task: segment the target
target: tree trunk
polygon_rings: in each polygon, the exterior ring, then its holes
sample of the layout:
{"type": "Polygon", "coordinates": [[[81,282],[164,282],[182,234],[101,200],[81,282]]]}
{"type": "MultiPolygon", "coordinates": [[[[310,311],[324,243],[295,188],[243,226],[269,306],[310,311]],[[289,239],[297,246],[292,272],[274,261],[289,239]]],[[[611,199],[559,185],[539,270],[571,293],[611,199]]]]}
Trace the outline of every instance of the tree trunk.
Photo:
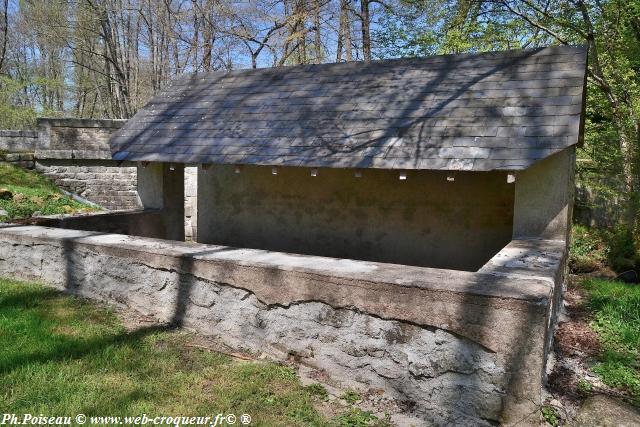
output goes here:
{"type": "Polygon", "coordinates": [[[6,50],[8,42],[8,0],[4,0],[3,4],[2,17],[2,43],[0,47],[0,74],[2,73],[2,69],[5,61],[6,55],[6,50]]]}
{"type": "MultiPolygon", "coordinates": [[[[341,22],[340,25],[341,29],[340,40],[344,42],[345,56],[345,60],[348,62],[352,61],[352,53],[351,30],[351,24],[349,8],[350,6],[350,0],[341,0],[341,11],[340,18],[341,22]]],[[[341,60],[341,49],[339,54],[341,60]]]]}
{"type": "Polygon", "coordinates": [[[371,50],[370,27],[369,4],[369,0],[361,0],[361,21],[362,39],[362,43],[363,57],[365,62],[371,62],[371,50]]]}
{"type": "Polygon", "coordinates": [[[321,40],[320,17],[320,10],[321,12],[320,0],[315,0],[314,20],[315,34],[314,46],[315,50],[315,63],[322,63],[322,47],[321,40]]]}

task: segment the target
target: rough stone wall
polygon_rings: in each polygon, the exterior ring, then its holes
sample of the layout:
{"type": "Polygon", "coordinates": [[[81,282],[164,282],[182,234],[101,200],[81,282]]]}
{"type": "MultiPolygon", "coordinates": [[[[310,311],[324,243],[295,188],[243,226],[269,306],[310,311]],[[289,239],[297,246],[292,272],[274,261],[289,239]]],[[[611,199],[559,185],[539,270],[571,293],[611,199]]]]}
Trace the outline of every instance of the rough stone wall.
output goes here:
{"type": "Polygon", "coordinates": [[[196,329],[236,349],[290,359],[321,370],[349,386],[380,389],[405,403],[409,412],[422,418],[426,425],[538,425],[542,380],[553,312],[552,302],[560,291],[560,271],[566,263],[566,247],[561,241],[527,240],[512,242],[477,273],[404,266],[187,243],[179,243],[121,235],[29,226],[0,228],[0,271],[10,276],[47,281],[64,290],[103,301],[121,304],[166,321],[196,329]]]}
{"type": "Polygon", "coordinates": [[[0,160],[26,168],[31,170],[34,166],[34,153],[38,137],[38,132],[29,130],[0,130],[0,160]]]}
{"type": "Polygon", "coordinates": [[[613,227],[623,219],[625,190],[624,179],[620,171],[613,169],[602,170],[595,162],[582,159],[576,163],[576,180],[575,203],[573,217],[575,223],[593,227],[613,227]]]}
{"type": "Polygon", "coordinates": [[[126,120],[94,119],[76,119],[68,118],[62,119],[38,118],[38,130],[39,134],[36,152],[39,158],[86,159],[111,159],[111,154],[108,142],[110,134],[125,124],[126,120]]]}
{"type": "Polygon", "coordinates": [[[108,160],[93,160],[37,159],[36,169],[49,178],[59,187],[76,194],[109,210],[117,210],[134,209],[138,207],[136,165],[119,165],[115,162],[108,160]]]}
{"type": "Polygon", "coordinates": [[[182,271],[156,267],[138,259],[109,255],[96,247],[48,242],[14,242],[0,247],[0,269],[4,274],[31,279],[45,280],[59,288],[92,298],[120,303],[165,321],[176,322],[221,339],[227,346],[259,354],[265,353],[278,359],[301,358],[309,365],[327,372],[346,386],[383,390],[411,407],[410,413],[433,425],[492,425],[485,420],[497,421],[500,417],[504,392],[504,371],[496,354],[469,340],[437,328],[418,326],[395,320],[386,320],[350,309],[336,308],[319,301],[302,302],[285,306],[266,303],[249,291],[182,271]]]}
{"type": "MultiPolygon", "coordinates": [[[[64,119],[39,118],[37,130],[0,130],[0,160],[31,169],[35,168],[56,183],[60,188],[76,194],[109,210],[127,210],[140,208],[140,203],[137,191],[137,166],[129,162],[122,163],[111,160],[111,156],[108,141],[110,134],[124,124],[124,120],[64,119]]],[[[185,236],[189,241],[194,238],[196,229],[197,189],[197,167],[186,167],[185,172],[185,236]]]]}
{"type": "Polygon", "coordinates": [[[121,164],[112,160],[108,141],[110,134],[124,124],[123,120],[56,119],[55,119],[42,118],[38,120],[38,139],[35,152],[36,162],[36,169],[55,182],[57,186],[111,210],[135,209],[139,206],[137,194],[137,170],[134,164],[121,164]]]}

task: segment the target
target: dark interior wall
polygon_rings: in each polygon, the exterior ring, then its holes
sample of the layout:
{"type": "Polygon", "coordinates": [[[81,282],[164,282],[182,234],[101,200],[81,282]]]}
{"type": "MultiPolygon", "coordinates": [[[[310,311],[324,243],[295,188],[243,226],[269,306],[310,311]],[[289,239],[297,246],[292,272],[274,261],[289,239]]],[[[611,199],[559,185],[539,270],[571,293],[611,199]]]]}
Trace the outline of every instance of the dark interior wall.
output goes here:
{"type": "Polygon", "coordinates": [[[506,182],[506,173],[491,172],[477,173],[458,172],[454,182],[447,182],[445,172],[427,171],[409,171],[407,180],[401,182],[398,171],[378,170],[363,170],[361,179],[354,177],[354,171],[346,169],[320,169],[317,177],[312,177],[306,168],[278,168],[278,175],[272,175],[270,167],[246,166],[237,175],[232,166],[213,166],[206,171],[199,169],[198,188],[198,242],[306,254],[475,271],[511,240],[513,217],[514,187],[506,182]]]}
{"type": "Polygon", "coordinates": [[[140,210],[138,211],[102,213],[60,218],[32,218],[24,222],[36,225],[59,228],[110,233],[125,234],[135,236],[157,238],[167,238],[165,222],[165,216],[163,210],[140,210]]]}

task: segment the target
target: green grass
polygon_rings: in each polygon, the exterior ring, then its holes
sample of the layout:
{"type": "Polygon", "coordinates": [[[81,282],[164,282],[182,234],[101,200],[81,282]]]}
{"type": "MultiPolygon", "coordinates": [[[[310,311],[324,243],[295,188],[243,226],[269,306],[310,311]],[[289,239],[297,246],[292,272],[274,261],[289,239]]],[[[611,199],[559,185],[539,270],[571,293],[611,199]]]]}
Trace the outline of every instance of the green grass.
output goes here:
{"type": "Polygon", "coordinates": [[[586,279],[583,284],[588,296],[588,307],[593,316],[591,326],[598,335],[601,346],[601,350],[598,362],[594,368],[594,372],[600,376],[606,385],[627,390],[635,400],[636,404],[640,405],[640,285],[636,285],[598,279],[586,279]]]}
{"type": "Polygon", "coordinates": [[[361,394],[354,390],[348,390],[340,397],[345,401],[350,404],[353,404],[362,399],[361,394]]]}
{"type": "Polygon", "coordinates": [[[326,399],[326,391],[319,386],[303,387],[292,369],[275,363],[238,361],[225,355],[188,345],[193,336],[185,332],[154,327],[128,332],[113,312],[82,299],[68,296],[36,284],[0,279],[0,404],[2,412],[22,414],[29,413],[61,416],[71,414],[133,416],[142,414],[200,416],[220,413],[249,414],[254,418],[251,425],[270,426],[354,426],[379,424],[371,414],[351,408],[331,420],[323,418],[313,406],[326,399]]]}
{"type": "Polygon", "coordinates": [[[50,180],[36,172],[26,170],[7,163],[0,163],[0,189],[6,189],[11,191],[12,197],[5,199],[0,198],[0,209],[6,211],[8,215],[0,218],[0,220],[27,218],[31,217],[35,211],[45,215],[61,214],[96,210],[97,208],[77,202],[72,198],[63,194],[50,180]]]}

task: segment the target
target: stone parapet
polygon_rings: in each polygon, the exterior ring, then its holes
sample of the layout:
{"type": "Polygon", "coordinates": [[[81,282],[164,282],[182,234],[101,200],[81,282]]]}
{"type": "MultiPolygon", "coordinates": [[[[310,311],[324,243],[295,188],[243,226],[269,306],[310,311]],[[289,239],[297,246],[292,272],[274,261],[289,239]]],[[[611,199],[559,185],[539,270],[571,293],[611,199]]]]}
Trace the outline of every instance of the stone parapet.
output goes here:
{"type": "Polygon", "coordinates": [[[412,413],[430,424],[488,425],[492,422],[523,425],[538,423],[547,342],[553,322],[554,303],[561,284],[565,254],[560,241],[515,240],[479,272],[474,273],[198,244],[190,244],[112,234],[31,226],[12,226],[0,230],[0,270],[8,275],[45,281],[59,288],[88,297],[125,305],[159,319],[190,327],[223,341],[227,345],[282,359],[291,357],[354,386],[381,389],[413,406],[412,413]]]}

